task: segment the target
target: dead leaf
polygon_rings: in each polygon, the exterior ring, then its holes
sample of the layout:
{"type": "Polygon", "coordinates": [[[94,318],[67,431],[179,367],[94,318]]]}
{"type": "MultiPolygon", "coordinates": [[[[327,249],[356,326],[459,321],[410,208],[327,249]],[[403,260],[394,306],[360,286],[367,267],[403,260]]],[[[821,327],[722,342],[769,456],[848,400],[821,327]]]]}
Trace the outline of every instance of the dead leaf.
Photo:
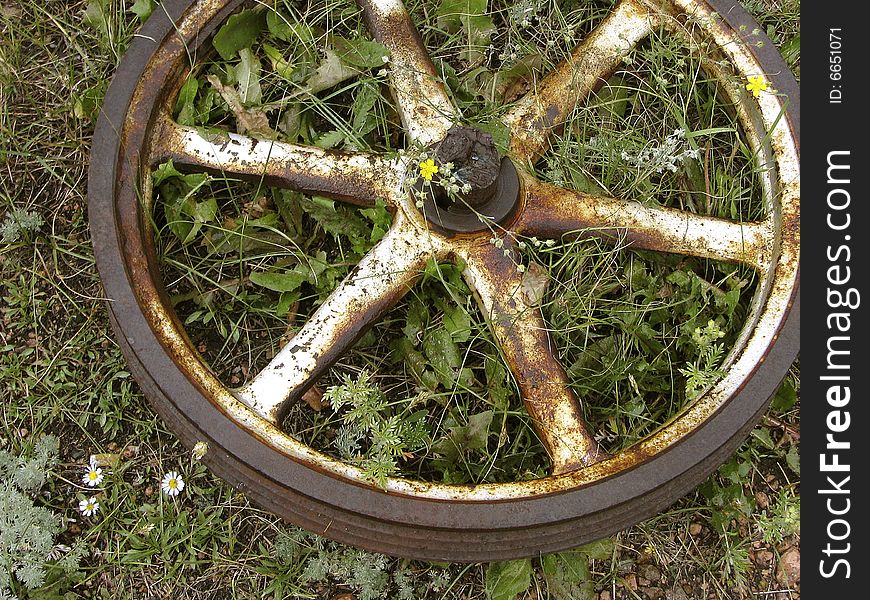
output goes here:
{"type": "Polygon", "coordinates": [[[497,92],[502,98],[503,102],[508,103],[514,101],[529,90],[537,72],[541,71],[542,65],[542,57],[538,54],[533,54],[524,57],[507,70],[502,71],[497,74],[497,92]]]}
{"type": "Polygon", "coordinates": [[[94,463],[101,467],[116,468],[120,461],[120,453],[100,453],[92,455],[94,463]]]}
{"type": "Polygon", "coordinates": [[[358,70],[351,67],[344,63],[335,51],[327,49],[325,52],[326,56],[322,61],[315,72],[308,79],[306,83],[309,92],[313,94],[331,87],[358,74],[358,70]]]}
{"type": "Polygon", "coordinates": [[[316,412],[320,412],[323,407],[323,398],[324,392],[318,386],[312,386],[303,394],[302,399],[304,401],[316,412]]]}
{"type": "Polygon", "coordinates": [[[278,135],[270,126],[265,111],[259,108],[252,108],[248,109],[244,107],[238,92],[235,88],[224,85],[214,74],[209,74],[207,78],[209,82],[225,101],[235,116],[238,133],[243,135],[248,134],[267,139],[277,139],[278,135]]]}
{"type": "Polygon", "coordinates": [[[539,305],[543,299],[545,294],[549,279],[548,275],[545,269],[537,263],[531,262],[523,274],[521,286],[523,301],[527,306],[532,307],[539,305]]]}

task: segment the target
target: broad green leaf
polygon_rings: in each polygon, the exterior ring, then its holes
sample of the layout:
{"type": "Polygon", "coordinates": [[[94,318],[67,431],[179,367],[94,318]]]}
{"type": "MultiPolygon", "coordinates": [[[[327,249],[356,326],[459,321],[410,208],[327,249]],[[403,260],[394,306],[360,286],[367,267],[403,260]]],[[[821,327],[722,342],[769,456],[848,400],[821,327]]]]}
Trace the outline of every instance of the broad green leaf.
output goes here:
{"type": "Polygon", "coordinates": [[[422,353],[414,349],[412,341],[405,337],[401,337],[393,344],[393,350],[398,359],[404,362],[406,367],[416,382],[423,387],[431,391],[435,391],[438,386],[438,379],[434,372],[428,369],[428,364],[422,353]]]}
{"type": "Polygon", "coordinates": [[[586,555],[576,550],[562,553],[546,555],[541,558],[542,573],[547,584],[547,590],[554,600],[591,600],[594,596],[594,588],[590,575],[586,555]]]}
{"type": "Polygon", "coordinates": [[[213,39],[212,44],[223,59],[228,61],[234,59],[239,50],[250,47],[266,26],[264,12],[249,9],[230,16],[225,24],[218,30],[213,39]]]}
{"type": "Polygon", "coordinates": [[[426,328],[429,320],[429,313],[426,304],[418,298],[414,297],[410,302],[406,314],[405,325],[402,331],[406,337],[416,346],[426,328]]]}
{"type": "Polygon", "coordinates": [[[196,97],[199,87],[199,80],[194,77],[189,77],[180,90],[175,106],[176,121],[181,125],[186,126],[190,126],[195,124],[195,117],[197,113],[195,102],[196,97]]]}
{"type": "Polygon", "coordinates": [[[194,225],[189,216],[193,209],[194,202],[189,196],[185,195],[179,184],[175,181],[175,185],[167,184],[161,188],[160,193],[161,199],[164,204],[164,210],[168,227],[173,234],[180,240],[186,243],[190,235],[194,225]]]}
{"type": "Polygon", "coordinates": [[[256,285],[273,291],[282,292],[292,292],[298,289],[302,284],[308,280],[308,273],[299,271],[295,270],[283,272],[254,272],[250,274],[250,281],[256,285]]]}
{"type": "Polygon", "coordinates": [[[488,600],[513,600],[528,589],[531,583],[532,567],[530,558],[510,561],[490,563],[487,569],[485,579],[485,591],[488,600]]]}
{"type": "Polygon", "coordinates": [[[769,430],[765,427],[757,427],[751,431],[751,437],[760,442],[766,449],[771,450],[775,448],[776,444],[772,439],[769,430]]]}
{"type": "Polygon", "coordinates": [[[194,204],[191,214],[193,220],[191,229],[182,241],[183,244],[187,244],[194,240],[196,236],[199,232],[203,224],[214,220],[218,210],[216,200],[212,197],[211,199],[194,204]]]}
{"type": "Polygon", "coordinates": [[[631,88],[625,82],[622,77],[616,75],[607,80],[606,84],[596,93],[596,104],[602,117],[612,119],[621,118],[625,114],[628,104],[629,91],[631,88]]]}
{"type": "Polygon", "coordinates": [[[792,444],[789,449],[785,457],[787,464],[792,471],[798,475],[800,475],[800,455],[797,449],[796,445],[792,444]]]}
{"type": "Polygon", "coordinates": [[[500,358],[487,356],[484,365],[484,372],[486,380],[486,387],[489,401],[497,410],[502,411],[507,409],[509,405],[509,399],[512,393],[508,385],[508,373],[500,358]]]}
{"type": "Polygon", "coordinates": [[[173,162],[170,160],[158,165],[156,170],[152,173],[152,183],[155,188],[166,180],[173,177],[183,177],[183,174],[176,169],[173,162]]]}
{"type": "Polygon", "coordinates": [[[311,27],[303,23],[291,22],[275,11],[269,10],[266,15],[266,24],[270,34],[281,40],[291,42],[300,41],[305,45],[309,45],[313,43],[315,37],[311,27]]]}
{"type": "Polygon", "coordinates": [[[487,0],[442,0],[436,11],[437,18],[436,23],[438,27],[445,30],[449,33],[453,33],[459,30],[463,23],[463,20],[468,18],[482,15],[486,12],[487,4],[487,0]]]}
{"type": "Polygon", "coordinates": [[[197,221],[204,223],[214,220],[218,211],[217,203],[216,199],[212,198],[205,201],[199,202],[195,206],[193,216],[197,221]]]}
{"type": "Polygon", "coordinates": [[[594,541],[575,549],[577,552],[581,552],[591,559],[598,560],[608,560],[612,559],[616,544],[612,538],[606,538],[594,541]]]}
{"type": "Polygon", "coordinates": [[[438,327],[431,331],[423,341],[423,352],[432,365],[442,386],[448,390],[453,388],[460,376],[462,365],[462,355],[460,349],[447,330],[443,327],[438,327]]]}
{"type": "Polygon", "coordinates": [[[490,410],[469,416],[466,425],[459,425],[454,414],[450,414],[443,424],[448,433],[433,444],[432,449],[435,453],[443,456],[443,462],[449,465],[457,462],[465,452],[485,450],[486,448],[494,413],[490,410]]]}
{"type": "Polygon", "coordinates": [[[261,64],[259,60],[249,48],[244,48],[239,51],[240,62],[234,66],[234,73],[238,87],[239,97],[244,107],[249,107],[260,104],[262,100],[262,92],[260,82],[260,78],[261,64]]]}
{"type": "Polygon", "coordinates": [[[176,170],[172,162],[168,161],[158,166],[152,175],[153,185],[158,190],[160,199],[163,205],[168,228],[184,243],[190,242],[192,230],[196,227],[195,235],[202,223],[196,224],[197,203],[193,198],[193,193],[208,181],[208,176],[202,173],[192,174],[183,174],[176,170]]]}
{"type": "Polygon", "coordinates": [[[458,343],[462,343],[467,342],[471,334],[471,322],[468,314],[462,306],[454,305],[445,308],[443,318],[443,324],[453,340],[458,343]]]}
{"type": "Polygon", "coordinates": [[[771,410],[779,414],[787,412],[796,404],[798,399],[796,390],[792,381],[787,377],[778,389],[771,403],[771,410]]]}
{"type": "Polygon", "coordinates": [[[442,0],[436,12],[437,18],[436,25],[450,33],[455,33],[461,30],[466,40],[466,47],[460,54],[464,60],[474,63],[482,56],[483,52],[495,30],[495,26],[491,17],[487,12],[487,0],[442,0]]]}
{"type": "Polygon", "coordinates": [[[103,102],[106,86],[105,82],[101,82],[85,90],[76,96],[73,106],[73,113],[76,118],[87,120],[94,121],[99,114],[99,110],[103,102]]]}
{"type": "Polygon", "coordinates": [[[486,448],[490,428],[494,414],[492,410],[487,410],[468,417],[468,424],[464,429],[462,442],[465,449],[474,450],[481,450],[486,448]]]}
{"type": "Polygon", "coordinates": [[[130,9],[138,18],[140,21],[144,21],[151,15],[156,4],[154,0],[137,0],[130,9]]]}
{"type": "Polygon", "coordinates": [[[82,14],[82,20],[85,24],[99,32],[102,36],[107,36],[110,26],[108,20],[110,12],[108,4],[108,0],[89,0],[82,14]]]}
{"type": "Polygon", "coordinates": [[[352,239],[368,238],[368,227],[358,212],[342,204],[336,206],[332,200],[316,196],[311,198],[300,197],[299,201],[303,210],[316,221],[321,228],[335,237],[342,235],[352,239]]]}
{"type": "Polygon", "coordinates": [[[343,62],[339,56],[335,51],[327,49],[324,57],[316,70],[308,79],[306,83],[310,93],[316,93],[332,87],[339,83],[357,75],[359,71],[343,62]]]}
{"type": "Polygon", "coordinates": [[[501,120],[495,119],[485,123],[479,123],[475,126],[482,131],[491,135],[495,146],[501,154],[506,154],[510,141],[510,129],[501,120]]]}
{"type": "Polygon", "coordinates": [[[300,297],[300,293],[296,290],[291,292],[285,292],[281,293],[278,303],[275,306],[275,314],[280,317],[286,316],[289,312],[294,303],[298,301],[300,297]]]}
{"type": "Polygon", "coordinates": [[[331,42],[340,58],[345,64],[362,69],[378,68],[389,62],[389,52],[386,47],[377,42],[363,38],[347,39],[337,35],[330,38],[331,42]]]}

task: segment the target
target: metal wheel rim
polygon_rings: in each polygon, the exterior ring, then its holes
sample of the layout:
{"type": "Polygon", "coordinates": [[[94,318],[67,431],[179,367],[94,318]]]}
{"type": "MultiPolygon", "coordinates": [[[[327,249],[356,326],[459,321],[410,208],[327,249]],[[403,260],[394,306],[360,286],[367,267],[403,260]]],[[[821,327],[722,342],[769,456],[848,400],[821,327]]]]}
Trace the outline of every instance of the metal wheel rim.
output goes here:
{"type": "MultiPolygon", "coordinates": [[[[533,482],[468,486],[449,486],[392,479],[386,493],[363,483],[355,469],[301,446],[249,411],[220,385],[189,347],[176,318],[165,319],[171,311],[159,285],[144,291],[134,273],[155,269],[139,202],[132,191],[140,174],[135,142],[149,135],[127,116],[157,93],[137,85],[143,74],[171,77],[174,69],[155,60],[154,40],[171,40],[175,35],[169,20],[158,15],[146,24],[113,82],[95,135],[94,158],[89,177],[90,216],[96,254],[119,340],[148,396],[177,433],[185,442],[207,441],[211,449],[205,460],[223,477],[247,490],[256,501],[297,523],[340,540],[389,553],[420,558],[466,560],[505,558],[561,549],[591,540],[636,522],[641,514],[651,514],[686,492],[734,450],[764,410],[768,400],[797,353],[799,269],[796,255],[781,258],[776,267],[787,274],[773,278],[773,286],[787,287],[768,334],[780,342],[744,368],[735,395],[703,407],[700,401],[680,419],[694,424],[675,438],[672,425],[610,460],[578,471],[533,482]],[[434,531],[425,545],[413,539],[421,530],[434,531]],[[306,506],[293,506],[286,489],[293,489],[306,506]],[[335,482],[341,482],[342,497],[335,497],[335,482]],[[642,510],[632,502],[642,497],[642,510]],[[525,527],[536,531],[531,540],[525,527]]],[[[783,147],[798,139],[797,89],[785,65],[770,45],[752,49],[752,61],[760,61],[777,88],[789,95],[789,107],[773,99],[786,115],[775,128],[774,145],[795,158],[779,170],[797,168],[797,147],[783,147]]],[[[698,6],[717,13],[735,29],[751,20],[742,9],[723,1],[698,6]]],[[[782,233],[797,248],[797,213],[781,215],[782,233]]],[[[796,171],[778,192],[795,196],[789,210],[797,210],[797,175],[796,171]]],[[[215,12],[210,26],[223,21],[242,2],[233,0],[215,12]]],[[[165,12],[178,18],[194,1],[164,2],[165,12]]],[[[201,2],[193,13],[212,11],[222,2],[201,2]]],[[[193,39],[195,32],[183,24],[179,31],[193,39]]]]}

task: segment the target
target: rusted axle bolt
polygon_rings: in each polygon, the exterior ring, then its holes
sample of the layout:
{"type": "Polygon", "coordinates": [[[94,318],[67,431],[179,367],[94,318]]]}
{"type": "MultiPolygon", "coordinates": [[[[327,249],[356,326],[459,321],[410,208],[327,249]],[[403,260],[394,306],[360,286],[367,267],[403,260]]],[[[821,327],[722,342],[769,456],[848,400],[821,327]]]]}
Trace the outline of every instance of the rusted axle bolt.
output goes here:
{"type": "Polygon", "coordinates": [[[427,219],[437,230],[447,234],[480,232],[489,231],[494,223],[504,224],[515,214],[519,197],[519,179],[515,168],[509,159],[500,156],[491,135],[472,127],[455,125],[448,132],[444,139],[434,147],[436,161],[440,165],[453,164],[448,177],[456,177],[457,185],[466,188],[459,193],[449,195],[443,185],[425,187],[424,212],[427,219]]]}
{"type": "Polygon", "coordinates": [[[462,194],[460,202],[474,208],[480,207],[491,199],[496,190],[501,160],[491,135],[475,128],[464,126],[453,126],[442,141],[437,145],[436,156],[438,164],[453,163],[452,173],[460,182],[470,185],[470,191],[462,194]]]}

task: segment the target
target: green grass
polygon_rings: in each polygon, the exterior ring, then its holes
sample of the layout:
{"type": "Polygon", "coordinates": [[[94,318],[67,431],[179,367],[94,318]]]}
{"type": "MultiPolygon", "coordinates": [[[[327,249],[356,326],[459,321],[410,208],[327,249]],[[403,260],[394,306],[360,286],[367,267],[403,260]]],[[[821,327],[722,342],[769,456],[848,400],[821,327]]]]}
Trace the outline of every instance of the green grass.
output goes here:
{"type": "MultiPolygon", "coordinates": [[[[61,441],[59,455],[37,492],[26,490],[27,502],[51,512],[61,525],[44,564],[47,580],[38,594],[13,578],[14,597],[83,598],[330,598],[347,591],[359,598],[504,598],[520,592],[541,598],[642,597],[683,587],[688,598],[731,598],[796,587],[776,582],[776,556],[800,544],[794,516],[799,504],[797,366],[754,435],[713,477],[665,512],[600,543],[560,556],[492,565],[437,565],[369,555],[287,526],[214,477],[157,419],[132,379],[110,331],[87,229],[85,196],[90,134],[106,84],[138,24],[132,2],[86,0],[53,6],[26,0],[0,3],[0,281],[0,448],[25,466],[39,440],[50,433],[61,441]],[[96,489],[84,487],[80,479],[91,455],[96,455],[107,477],[96,489]],[[181,471],[187,486],[176,500],[161,493],[160,480],[170,470],[181,471]],[[79,547],[85,549],[73,576],[51,566],[79,547]],[[79,500],[93,496],[101,503],[97,515],[84,518],[77,510],[79,500]]],[[[674,368],[691,364],[708,371],[700,344],[691,345],[694,326],[676,327],[655,319],[659,311],[681,311],[713,290],[752,293],[747,275],[709,262],[678,266],[668,259],[628,254],[591,242],[570,242],[526,253],[557,276],[546,302],[547,315],[578,390],[600,395],[588,416],[617,445],[630,444],[684,403],[686,378],[674,368]],[[650,364],[639,392],[607,375],[642,357],[650,364]],[[649,359],[650,338],[681,362],[668,366],[649,359]],[[584,311],[559,305],[572,297],[601,299],[584,311]],[[587,369],[608,365],[600,381],[586,376],[587,369]],[[664,286],[671,290],[666,303],[653,293],[664,286]],[[637,333],[625,332],[628,317],[637,333]],[[683,391],[672,392],[674,377],[683,391]]],[[[322,387],[371,369],[389,408],[381,416],[404,416],[425,406],[428,426],[423,446],[430,456],[400,466],[417,477],[453,481],[503,480],[541,475],[547,464],[486,331],[453,267],[434,269],[322,387]],[[495,453],[496,435],[469,453],[451,453],[450,434],[488,418],[522,432],[495,453]],[[432,369],[432,356],[459,351],[456,376],[432,369]],[[390,339],[390,369],[384,369],[382,339],[390,339]]],[[[648,198],[713,214],[746,215],[753,193],[751,164],[733,149],[737,133],[728,129],[702,78],[685,83],[695,64],[674,65],[668,40],[639,46],[630,69],[614,77],[603,93],[575,113],[555,152],[535,166],[541,179],[648,198]],[[699,145],[732,161],[710,180],[733,204],[700,203],[690,168],[683,177],[624,167],[639,164],[647,140],[663,144],[686,115],[713,134],[688,140],[674,154],[699,145]]],[[[383,216],[354,214],[358,228],[332,232],[326,226],[287,245],[294,216],[315,219],[319,207],[303,199],[272,194],[268,208],[278,220],[258,222],[257,190],[215,177],[199,191],[199,202],[214,197],[222,219],[206,220],[196,239],[231,240],[241,218],[248,219],[253,247],[237,253],[232,274],[221,270],[225,256],[207,245],[185,244],[164,216],[155,220],[166,259],[163,272],[192,336],[227,383],[244,380],[245,372],[229,362],[239,344],[248,348],[249,372],[262,364],[288,331],[286,310],[297,303],[301,319],[329,290],[306,284],[297,298],[245,283],[254,268],[296,265],[325,252],[337,281],[365,251],[367,233],[383,216]]],[[[421,30],[465,115],[475,122],[493,123],[502,101],[514,98],[528,69],[544,71],[574,44],[564,34],[580,35],[605,13],[607,2],[580,7],[575,2],[499,3],[489,37],[447,24],[437,29],[433,1],[409,2],[421,30]]],[[[263,51],[260,104],[286,116],[275,129],[302,142],[390,152],[402,145],[390,99],[377,91],[378,70],[312,96],[296,96],[263,51]]],[[[799,8],[795,3],[752,2],[750,9],[799,72],[799,8]]],[[[343,448],[329,444],[348,409],[316,413],[299,406],[288,418],[303,438],[340,456],[343,448]]],[[[185,114],[191,123],[232,126],[233,119],[203,78],[185,114]]],[[[363,32],[353,5],[345,2],[336,19],[316,10],[306,16],[351,40],[363,32]]],[[[372,431],[345,431],[345,443],[374,448],[372,431]]],[[[317,57],[318,36],[311,36],[293,54],[317,57]]],[[[723,315],[691,309],[697,327],[723,315]]],[[[226,61],[216,59],[204,68],[227,78],[226,61]]],[[[307,75],[303,64],[294,70],[297,86],[307,75]]],[[[373,478],[384,469],[371,463],[373,478]]]]}

